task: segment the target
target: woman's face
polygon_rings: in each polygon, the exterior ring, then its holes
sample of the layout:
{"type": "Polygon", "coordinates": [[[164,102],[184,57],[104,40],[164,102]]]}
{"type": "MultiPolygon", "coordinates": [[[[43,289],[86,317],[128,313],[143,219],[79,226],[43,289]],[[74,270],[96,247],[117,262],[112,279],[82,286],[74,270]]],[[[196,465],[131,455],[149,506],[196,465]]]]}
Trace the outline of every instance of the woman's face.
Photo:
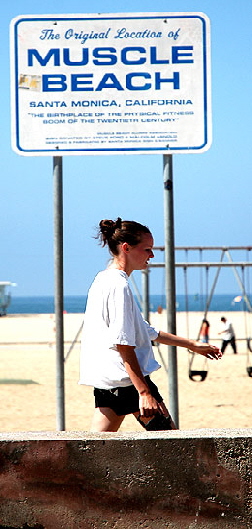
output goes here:
{"type": "Polygon", "coordinates": [[[141,238],[141,242],[136,245],[137,246],[132,246],[128,245],[128,261],[131,266],[132,270],[141,270],[147,268],[149,259],[154,257],[154,254],[152,250],[154,243],[152,235],[144,233],[141,238]]]}

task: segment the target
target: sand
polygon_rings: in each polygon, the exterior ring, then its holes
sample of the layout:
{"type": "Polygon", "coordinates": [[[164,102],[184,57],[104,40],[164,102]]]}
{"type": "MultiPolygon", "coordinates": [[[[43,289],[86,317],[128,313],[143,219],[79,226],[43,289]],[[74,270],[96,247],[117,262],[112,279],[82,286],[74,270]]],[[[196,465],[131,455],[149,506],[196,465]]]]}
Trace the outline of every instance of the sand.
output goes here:
{"type": "MultiPolygon", "coordinates": [[[[0,318],[0,381],[1,385],[0,414],[0,432],[29,431],[53,431],[57,429],[55,324],[55,315],[8,315],[0,318]]],[[[238,354],[234,355],[229,345],[221,361],[209,361],[207,366],[208,374],[204,382],[192,382],[188,376],[189,353],[180,347],[177,352],[178,364],[179,422],[180,429],[187,430],[202,428],[252,428],[251,404],[252,400],[252,378],[247,375],[247,363],[252,367],[252,353],[247,353],[246,337],[252,336],[252,315],[247,315],[246,320],[242,312],[224,313],[233,323],[236,333],[238,354]]],[[[79,337],[69,354],[70,348],[81,327],[83,314],[64,314],[65,356],[68,355],[65,365],[65,416],[66,430],[89,431],[93,410],[93,389],[78,384],[80,342],[79,337]]],[[[158,349],[155,345],[154,352],[162,367],[152,377],[169,407],[167,368],[167,347],[162,346],[158,349]]],[[[187,337],[187,328],[189,323],[189,337],[196,338],[203,314],[189,313],[189,322],[185,313],[177,313],[177,334],[187,337]]],[[[220,318],[223,314],[215,312],[207,314],[211,325],[210,332],[211,342],[219,346],[221,342],[218,332],[221,328],[220,318]]],[[[119,430],[123,432],[142,430],[140,426],[133,417],[128,416],[119,430]]],[[[160,315],[156,313],[151,314],[151,322],[165,331],[166,325],[166,312],[160,315]]],[[[204,358],[198,355],[194,357],[193,369],[203,369],[204,358]]]]}

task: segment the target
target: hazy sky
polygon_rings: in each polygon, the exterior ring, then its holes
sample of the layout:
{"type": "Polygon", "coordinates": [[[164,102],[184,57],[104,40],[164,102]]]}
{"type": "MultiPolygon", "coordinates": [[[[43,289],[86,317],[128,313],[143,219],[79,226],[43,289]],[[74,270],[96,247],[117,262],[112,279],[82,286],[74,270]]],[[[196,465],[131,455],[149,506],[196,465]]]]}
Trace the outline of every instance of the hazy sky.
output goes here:
{"type": "MultiPolygon", "coordinates": [[[[1,11],[1,97],[2,105],[1,178],[1,220],[0,227],[1,249],[0,280],[17,282],[13,295],[49,295],[54,293],[53,224],[53,159],[49,156],[22,157],[11,150],[10,118],[9,43],[9,24],[12,18],[24,14],[52,14],[71,13],[104,13],[143,12],[203,12],[210,18],[211,26],[213,144],[205,154],[173,154],[174,185],[175,245],[180,246],[208,245],[212,246],[252,244],[251,213],[252,196],[251,175],[251,124],[252,120],[251,87],[252,64],[251,41],[252,3],[248,0],[222,2],[215,0],[196,1],[184,0],[169,1],[155,0],[102,1],[58,0],[36,3],[30,0],[4,2],[1,11]]],[[[102,218],[116,218],[133,219],[147,224],[153,232],[156,245],[164,245],[164,233],[162,155],[100,156],[64,156],[63,162],[64,220],[64,294],[85,294],[96,272],[105,266],[108,256],[107,251],[99,246],[94,238],[96,226],[102,218]]],[[[218,286],[218,292],[237,292],[238,288],[230,271],[226,271],[218,286]]],[[[160,294],[163,289],[163,272],[153,272],[151,276],[151,292],[160,294]]],[[[199,272],[194,273],[188,290],[192,293],[199,291],[199,272]]],[[[183,292],[183,278],[180,271],[177,280],[177,292],[183,292]]],[[[238,260],[245,260],[247,256],[239,253],[238,260]]],[[[199,256],[191,255],[188,260],[197,260],[199,256]]],[[[184,260],[184,256],[177,255],[177,260],[184,260]]],[[[156,254],[156,260],[160,261],[163,257],[156,254]]]]}

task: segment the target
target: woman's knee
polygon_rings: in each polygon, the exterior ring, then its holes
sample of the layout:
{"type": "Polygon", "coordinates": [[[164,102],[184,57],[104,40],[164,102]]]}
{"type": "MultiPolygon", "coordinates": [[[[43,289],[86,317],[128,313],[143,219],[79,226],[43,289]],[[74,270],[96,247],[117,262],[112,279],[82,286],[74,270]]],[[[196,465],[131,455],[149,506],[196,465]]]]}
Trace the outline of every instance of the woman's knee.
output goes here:
{"type": "Polygon", "coordinates": [[[105,407],[101,408],[97,407],[95,410],[91,427],[91,432],[116,432],[119,428],[125,416],[119,416],[110,408],[105,407]]]}

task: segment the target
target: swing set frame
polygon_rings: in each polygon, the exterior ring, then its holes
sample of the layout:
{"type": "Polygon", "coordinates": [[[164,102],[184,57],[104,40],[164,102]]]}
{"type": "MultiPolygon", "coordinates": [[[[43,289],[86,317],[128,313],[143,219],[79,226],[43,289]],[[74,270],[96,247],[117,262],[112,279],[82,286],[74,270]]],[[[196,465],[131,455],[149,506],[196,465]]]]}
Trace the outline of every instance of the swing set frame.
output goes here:
{"type": "MultiPolygon", "coordinates": [[[[234,261],[231,255],[231,251],[246,251],[248,256],[250,251],[252,250],[252,246],[177,246],[174,251],[185,251],[188,258],[188,251],[196,251],[200,252],[201,259],[199,261],[187,262],[175,262],[175,268],[183,268],[184,272],[186,307],[186,314],[188,315],[188,301],[187,278],[187,269],[191,267],[205,268],[207,274],[210,267],[215,267],[217,269],[209,295],[207,291],[203,320],[206,319],[221,269],[225,267],[231,267],[238,284],[240,290],[248,313],[252,314],[252,306],[245,287],[245,278],[244,271],[252,267],[252,263],[249,258],[245,261],[234,261]],[[202,252],[205,251],[221,251],[220,260],[204,262],[202,260],[202,252]],[[241,268],[242,272],[242,277],[240,277],[237,268],[241,268]],[[228,261],[223,261],[225,256],[228,261]]],[[[142,307],[145,319],[149,320],[149,268],[165,268],[165,262],[152,262],[148,264],[148,269],[143,271],[143,279],[142,286],[143,292],[142,301],[142,307]]],[[[189,351],[191,357],[189,363],[189,378],[194,381],[205,381],[208,371],[205,364],[203,370],[194,370],[193,365],[194,353],[189,351]]],[[[252,377],[252,355],[251,338],[246,335],[247,349],[247,372],[248,376],[252,377]]],[[[165,246],[156,246],[152,249],[164,252],[165,246]]],[[[188,317],[187,315],[187,331],[189,336],[189,330],[188,317]]],[[[244,316],[246,319],[246,312],[244,307],[244,316]]],[[[245,324],[247,334],[247,321],[245,324]]]]}

